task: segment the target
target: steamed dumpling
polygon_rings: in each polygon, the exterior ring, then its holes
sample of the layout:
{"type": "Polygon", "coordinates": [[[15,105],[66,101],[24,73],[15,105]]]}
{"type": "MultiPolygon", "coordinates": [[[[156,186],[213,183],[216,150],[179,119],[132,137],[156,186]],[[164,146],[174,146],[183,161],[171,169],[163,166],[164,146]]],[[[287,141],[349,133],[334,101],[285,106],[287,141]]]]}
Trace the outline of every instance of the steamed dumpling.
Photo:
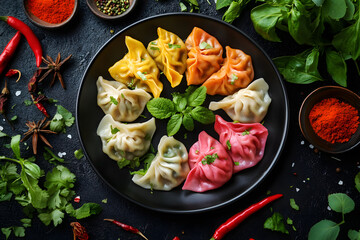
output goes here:
{"type": "Polygon", "coordinates": [[[212,95],[229,95],[234,93],[240,89],[247,87],[254,77],[254,72],[252,63],[251,56],[246,54],[242,51],[238,49],[233,49],[228,46],[226,48],[226,58],[220,70],[211,75],[203,84],[207,89],[207,94],[212,95]]]}
{"type": "Polygon", "coordinates": [[[112,159],[117,161],[128,160],[132,160],[136,157],[140,157],[144,155],[148,150],[150,146],[152,138],[156,130],[155,119],[153,118],[143,123],[136,123],[126,124],[115,121],[110,114],[106,114],[100,122],[97,131],[97,135],[101,137],[102,143],[102,148],[104,153],[108,155],[112,159]]]}
{"type": "Polygon", "coordinates": [[[255,166],[264,156],[265,147],[268,135],[268,131],[262,124],[258,123],[238,123],[228,122],[223,119],[217,114],[214,127],[215,131],[219,134],[219,140],[222,145],[226,148],[234,163],[234,173],[241,171],[241,170],[255,166]]]}
{"type": "Polygon", "coordinates": [[[129,90],[123,83],[115,81],[110,81],[106,80],[100,75],[96,83],[98,92],[97,97],[97,103],[99,107],[101,107],[105,114],[111,114],[115,121],[120,121],[131,122],[137,119],[143,111],[147,102],[148,102],[152,96],[142,89],[129,90]]]}
{"type": "Polygon", "coordinates": [[[188,50],[187,68],[186,75],[188,85],[197,85],[201,84],[211,76],[215,72],[219,70],[223,61],[223,48],[216,38],[206,32],[202,28],[194,27],[191,33],[188,37],[185,43],[188,50]]]}
{"type": "Polygon", "coordinates": [[[155,62],[149,54],[143,44],[139,41],[126,35],[125,42],[128,49],[128,53],[124,57],[109,68],[109,72],[112,77],[117,81],[121,82],[131,88],[140,88],[152,93],[155,98],[159,97],[163,89],[163,85],[159,79],[160,72],[155,62]]]}
{"type": "Polygon", "coordinates": [[[237,92],[232,95],[225,97],[221,101],[217,102],[210,102],[209,109],[214,111],[219,109],[223,109],[233,121],[238,121],[244,123],[250,123],[261,122],[267,113],[269,106],[271,102],[271,99],[268,93],[269,86],[268,85],[263,78],[261,78],[254,81],[245,89],[241,89],[237,92]]]}
{"type": "Polygon", "coordinates": [[[148,189],[161,190],[168,191],[176,187],[182,183],[185,179],[190,170],[188,163],[188,153],[185,146],[180,142],[172,137],[163,136],[160,141],[158,148],[158,152],[151,164],[145,175],[135,174],[132,179],[133,182],[142,187],[148,189]]]}
{"type": "Polygon", "coordinates": [[[203,130],[198,137],[198,141],[189,149],[189,160],[190,170],[182,189],[197,192],[204,192],[218,188],[225,184],[231,177],[233,173],[233,162],[226,149],[220,142],[210,136],[203,130]]]}
{"type": "Polygon", "coordinates": [[[183,41],[175,34],[158,27],[157,32],[159,38],[149,43],[147,49],[149,53],[155,61],[160,70],[162,71],[170,83],[173,88],[179,85],[183,77],[183,73],[186,71],[187,50],[183,41]]]}

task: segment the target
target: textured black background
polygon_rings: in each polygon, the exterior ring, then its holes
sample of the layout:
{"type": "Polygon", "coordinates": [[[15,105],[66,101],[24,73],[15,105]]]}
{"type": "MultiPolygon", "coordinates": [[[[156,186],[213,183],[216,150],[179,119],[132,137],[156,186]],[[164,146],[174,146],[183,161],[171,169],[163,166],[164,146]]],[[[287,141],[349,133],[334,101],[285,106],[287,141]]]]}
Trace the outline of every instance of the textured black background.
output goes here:
{"type": "MultiPolygon", "coordinates": [[[[345,216],[346,223],[342,225],[339,239],[347,239],[347,230],[360,228],[359,216],[360,194],[354,187],[354,178],[359,169],[359,147],[346,154],[336,155],[339,161],[324,153],[316,153],[302,136],[296,120],[301,103],[308,93],[320,86],[335,84],[329,81],[304,86],[286,83],[290,106],[290,130],[282,156],[272,172],[258,188],[244,198],[226,207],[208,213],[179,215],[160,213],[140,207],[119,196],[98,177],[86,159],[77,160],[73,155],[74,151],[81,148],[75,124],[67,133],[48,137],[54,148],[54,152],[66,152],[66,165],[77,177],[75,189],[77,194],[81,196],[81,203],[90,202],[100,203],[103,208],[102,214],[80,221],[88,230],[91,239],[140,239],[140,237],[126,232],[109,223],[101,221],[105,218],[114,218],[138,227],[150,240],[171,240],[176,235],[185,240],[205,240],[210,238],[214,230],[231,215],[264,198],[267,192],[276,193],[283,193],[284,197],[265,209],[255,214],[226,236],[225,239],[306,239],[311,226],[322,219],[328,219],[338,222],[342,221],[340,214],[327,210],[327,195],[336,192],[346,193],[356,201],[356,210],[345,216]],[[297,232],[288,227],[290,234],[286,235],[264,229],[263,224],[266,218],[272,215],[271,209],[281,213],[284,217],[293,219],[297,232]],[[289,198],[294,198],[300,207],[300,211],[293,210],[289,204],[289,198]],[[108,199],[107,205],[100,202],[104,198],[108,199]],[[339,174],[334,170],[341,167],[339,174]]],[[[47,96],[58,100],[60,104],[75,114],[76,98],[81,79],[89,62],[105,42],[114,35],[110,31],[117,32],[132,23],[143,18],[163,13],[180,11],[179,0],[140,0],[133,13],[122,20],[115,22],[104,21],[94,16],[87,6],[85,0],[81,0],[78,13],[71,23],[63,29],[55,30],[42,29],[29,22],[24,13],[21,1],[2,0],[0,6],[0,15],[12,15],[22,20],[31,27],[42,43],[44,54],[55,58],[59,51],[63,57],[73,54],[72,58],[62,69],[67,89],[63,90],[58,82],[51,88],[44,86],[44,90],[47,96]]],[[[33,53],[23,38],[10,67],[20,69],[22,73],[21,82],[8,84],[12,95],[9,106],[16,104],[12,110],[8,109],[8,117],[18,116],[14,132],[0,117],[0,125],[8,135],[23,134],[27,129],[25,125],[26,120],[40,120],[42,117],[34,106],[24,106],[23,101],[28,98],[27,83],[35,70],[33,53]],[[20,96],[15,96],[15,91],[21,91],[20,96]]],[[[251,4],[233,24],[257,42],[271,57],[294,54],[299,52],[303,49],[287,38],[281,43],[271,43],[264,40],[254,31],[249,15],[251,4]]],[[[26,239],[73,239],[69,223],[75,220],[67,216],[61,225],[55,228],[51,226],[46,227],[37,218],[33,218],[33,227],[26,229],[26,239]]],[[[0,227],[4,227],[20,225],[19,219],[25,217],[16,201],[0,203],[0,227]]],[[[212,6],[205,0],[198,0],[200,7],[200,13],[221,19],[223,11],[215,11],[215,3],[211,0],[212,6]]],[[[0,50],[4,49],[11,37],[15,34],[15,30],[0,21],[0,50]]],[[[360,78],[350,63],[348,88],[359,94],[360,78]]],[[[42,147],[37,162],[44,170],[53,167],[42,159],[42,147]]],[[[9,140],[2,138],[0,142],[0,155],[11,155],[10,151],[2,146],[9,140]]],[[[52,105],[48,106],[50,114],[54,115],[56,108],[52,105]]],[[[24,157],[31,156],[31,151],[21,151],[24,157]]],[[[4,76],[0,76],[1,89],[4,82],[4,76]]],[[[0,240],[5,238],[0,234],[0,240]]]]}

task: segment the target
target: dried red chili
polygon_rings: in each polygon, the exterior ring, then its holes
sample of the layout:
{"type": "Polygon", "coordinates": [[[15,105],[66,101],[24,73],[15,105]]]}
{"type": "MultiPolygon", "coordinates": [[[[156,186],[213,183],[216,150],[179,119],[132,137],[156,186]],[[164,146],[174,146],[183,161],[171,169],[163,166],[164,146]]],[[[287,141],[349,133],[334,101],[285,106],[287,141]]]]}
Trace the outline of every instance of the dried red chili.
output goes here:
{"type": "Polygon", "coordinates": [[[21,37],[21,33],[18,31],[9,42],[3,51],[0,56],[0,74],[1,74],[14,54],[20,41],[21,37]]]}
{"type": "Polygon", "coordinates": [[[36,60],[36,66],[39,67],[42,61],[42,48],[40,42],[29,26],[20,20],[14,17],[10,16],[0,16],[0,20],[5,21],[8,25],[21,32],[25,37],[30,47],[34,53],[36,60]]]}
{"type": "Polygon", "coordinates": [[[38,69],[31,78],[28,83],[28,90],[35,105],[48,119],[50,116],[41,102],[47,99],[44,95],[36,96],[37,84],[37,83],[42,71],[41,69],[38,69]]]}
{"type": "Polygon", "coordinates": [[[88,240],[89,238],[87,233],[85,227],[84,227],[78,222],[71,222],[70,225],[73,229],[73,234],[74,240],[78,239],[81,240],[88,240]]]}
{"type": "Polygon", "coordinates": [[[270,196],[257,203],[252,205],[246,209],[234,215],[228,219],[225,223],[218,227],[210,240],[218,240],[222,239],[225,235],[236,227],[243,221],[248,217],[259,210],[275,200],[283,196],[282,194],[277,194],[270,196]]]}
{"type": "Polygon", "coordinates": [[[327,98],[315,104],[309,113],[309,117],[310,123],[316,134],[323,139],[328,142],[333,143],[337,142],[341,143],[349,141],[352,136],[356,131],[359,125],[359,116],[358,111],[351,105],[336,98],[327,98]]]}
{"type": "Polygon", "coordinates": [[[120,227],[126,231],[128,231],[139,235],[145,239],[148,240],[137,228],[131,226],[120,222],[113,219],[104,219],[104,221],[108,221],[113,223],[120,227]]]}
{"type": "Polygon", "coordinates": [[[0,94],[0,114],[2,114],[5,119],[10,125],[13,129],[13,126],[11,122],[8,119],[5,113],[5,109],[6,103],[8,99],[10,93],[7,87],[7,81],[5,81],[5,85],[3,89],[0,94]]]}
{"type": "Polygon", "coordinates": [[[176,236],[172,239],[175,240],[180,240],[180,238],[176,236]]]}
{"type": "Polygon", "coordinates": [[[11,77],[17,74],[18,74],[18,77],[16,81],[17,82],[19,81],[21,77],[21,73],[20,70],[14,69],[9,69],[7,73],[4,75],[7,77],[11,77]]]}

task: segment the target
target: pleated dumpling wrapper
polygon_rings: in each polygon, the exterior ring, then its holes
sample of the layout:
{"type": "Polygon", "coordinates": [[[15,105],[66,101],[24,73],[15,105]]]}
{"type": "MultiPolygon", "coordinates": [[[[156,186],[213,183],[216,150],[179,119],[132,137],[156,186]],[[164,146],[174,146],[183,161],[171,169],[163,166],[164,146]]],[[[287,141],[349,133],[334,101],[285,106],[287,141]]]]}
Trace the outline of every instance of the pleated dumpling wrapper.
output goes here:
{"type": "Polygon", "coordinates": [[[254,72],[252,63],[251,56],[246,54],[242,51],[238,49],[233,49],[226,45],[226,57],[224,63],[220,69],[220,70],[211,75],[203,84],[203,86],[207,87],[207,94],[212,95],[230,95],[238,91],[239,89],[247,87],[254,77],[254,72]]]}
{"type": "Polygon", "coordinates": [[[112,77],[117,81],[121,82],[131,88],[139,88],[144,90],[153,94],[154,98],[158,98],[163,90],[163,83],[159,80],[160,72],[155,62],[147,51],[143,44],[139,41],[126,35],[125,39],[125,43],[128,49],[128,53],[124,57],[109,68],[109,72],[112,77]]]}
{"type": "Polygon", "coordinates": [[[187,51],[185,44],[180,37],[173,33],[158,27],[157,32],[159,38],[149,43],[147,49],[149,53],[155,61],[160,70],[162,71],[170,83],[172,88],[178,86],[181,82],[184,73],[186,69],[187,51]]]}
{"type": "Polygon", "coordinates": [[[201,84],[211,76],[215,72],[219,70],[223,61],[223,48],[216,38],[206,32],[202,28],[194,27],[191,33],[187,38],[185,44],[188,50],[187,68],[186,75],[188,85],[197,85],[201,84]]]}
{"type": "Polygon", "coordinates": [[[148,169],[144,175],[139,174],[135,174],[132,179],[133,182],[142,187],[148,189],[161,190],[165,191],[169,191],[178,186],[184,181],[188,174],[190,170],[188,162],[188,153],[186,148],[184,144],[172,137],[163,136],[160,141],[158,147],[158,151],[155,157],[152,161],[148,169]]]}
{"type": "Polygon", "coordinates": [[[97,103],[102,109],[105,114],[111,114],[114,120],[121,122],[131,122],[135,120],[140,116],[143,111],[145,107],[147,102],[151,99],[151,95],[142,89],[133,89],[135,90],[128,89],[126,85],[120,82],[116,81],[110,81],[106,80],[100,75],[96,83],[98,92],[97,97],[97,103]]]}
{"type": "Polygon", "coordinates": [[[132,161],[137,157],[141,157],[149,150],[152,138],[156,130],[155,119],[153,118],[145,122],[139,123],[133,123],[127,124],[118,122],[114,120],[110,114],[106,114],[102,119],[99,124],[97,130],[97,135],[101,138],[102,144],[102,151],[106,154],[112,159],[116,161],[132,161]]]}
{"type": "Polygon", "coordinates": [[[262,77],[258,79],[253,81],[247,88],[241,89],[237,92],[224,98],[218,102],[210,102],[209,109],[213,111],[220,109],[223,109],[233,121],[237,121],[243,123],[257,123],[261,122],[267,113],[269,106],[271,102],[271,99],[268,93],[269,86],[262,77]]]}

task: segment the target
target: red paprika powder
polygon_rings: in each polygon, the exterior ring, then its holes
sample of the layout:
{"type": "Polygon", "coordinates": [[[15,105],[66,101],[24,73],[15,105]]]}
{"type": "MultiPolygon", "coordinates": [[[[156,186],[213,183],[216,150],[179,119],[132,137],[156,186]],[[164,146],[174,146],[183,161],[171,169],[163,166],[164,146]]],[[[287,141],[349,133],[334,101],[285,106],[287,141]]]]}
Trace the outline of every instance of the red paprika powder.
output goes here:
{"type": "Polygon", "coordinates": [[[349,141],[351,137],[356,131],[359,125],[359,117],[358,110],[351,105],[336,98],[327,98],[315,104],[311,110],[309,116],[310,123],[316,134],[326,141],[333,143],[343,143],[349,141]]]}
{"type": "Polygon", "coordinates": [[[62,23],[63,22],[70,17],[74,9],[75,4],[75,0],[29,0],[26,2],[26,6],[27,10],[40,19],[46,22],[54,24],[62,23]]]}

